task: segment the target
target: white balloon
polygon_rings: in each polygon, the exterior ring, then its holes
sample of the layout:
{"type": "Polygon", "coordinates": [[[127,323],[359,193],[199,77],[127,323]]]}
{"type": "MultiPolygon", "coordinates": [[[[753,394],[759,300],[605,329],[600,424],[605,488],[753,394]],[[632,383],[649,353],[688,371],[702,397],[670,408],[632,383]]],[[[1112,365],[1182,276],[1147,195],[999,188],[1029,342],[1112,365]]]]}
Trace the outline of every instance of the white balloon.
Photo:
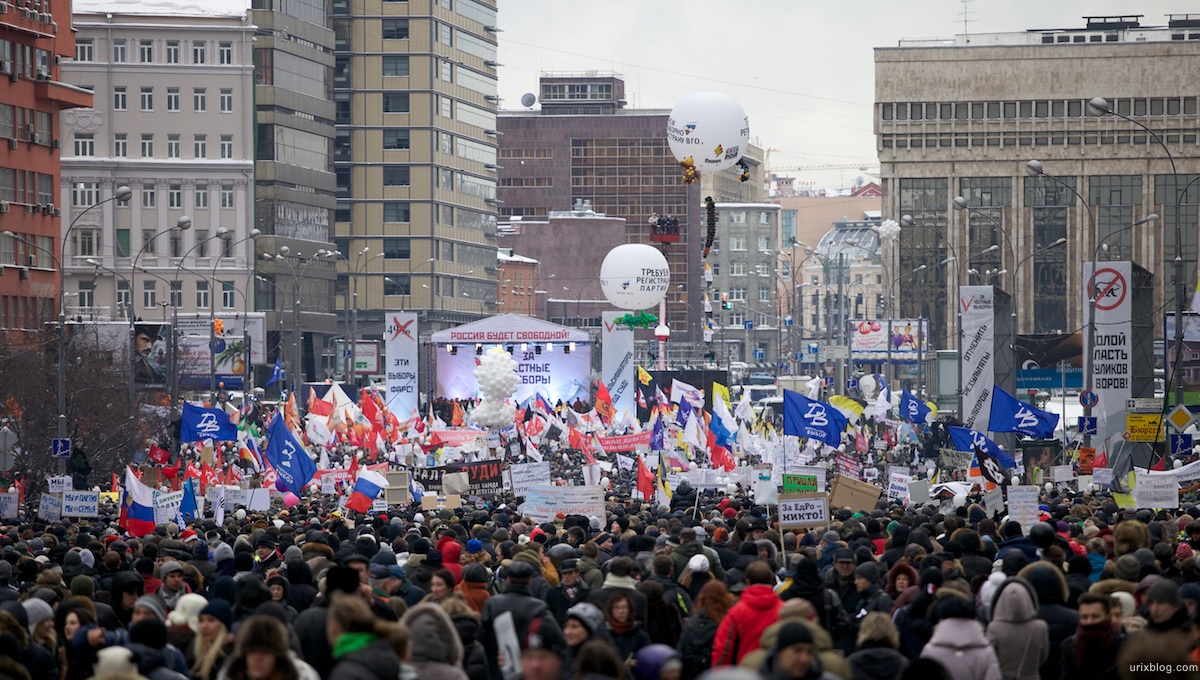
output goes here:
{"type": "Polygon", "coordinates": [[[953,503],[956,508],[965,506],[966,501],[967,497],[965,493],[958,493],[953,496],[953,503]]]}
{"type": "Polygon", "coordinates": [[[1013,485],[1020,485],[1020,477],[1016,475],[1014,475],[1011,479],[1012,486],[1013,485]]]}
{"type": "Polygon", "coordinates": [[[1054,484],[1051,482],[1047,482],[1044,484],[1044,488],[1046,492],[1051,492],[1054,488],[1054,484]]]}
{"type": "Polygon", "coordinates": [[[234,513],[236,519],[240,521],[245,519],[246,515],[245,509],[239,509],[234,513]]]}
{"type": "Polygon", "coordinates": [[[868,374],[860,378],[858,382],[859,389],[862,395],[866,396],[870,396],[874,395],[877,385],[874,375],[868,374]]]}
{"type": "Polygon", "coordinates": [[[601,266],[600,273],[601,288],[607,300],[616,307],[627,310],[643,310],[658,304],[663,300],[670,286],[670,270],[664,254],[653,246],[642,244],[624,244],[612,249],[606,256],[601,266]]]}
{"type": "Polygon", "coordinates": [[[715,92],[700,92],[687,95],[678,101],[668,118],[667,135],[669,145],[674,156],[681,162],[691,156],[697,171],[718,171],[733,166],[744,154],[750,139],[748,118],[744,109],[736,99],[723,93],[715,92]]]}
{"type": "Polygon", "coordinates": [[[600,483],[601,487],[607,487],[609,486],[611,481],[609,477],[606,476],[601,478],[600,483]]]}

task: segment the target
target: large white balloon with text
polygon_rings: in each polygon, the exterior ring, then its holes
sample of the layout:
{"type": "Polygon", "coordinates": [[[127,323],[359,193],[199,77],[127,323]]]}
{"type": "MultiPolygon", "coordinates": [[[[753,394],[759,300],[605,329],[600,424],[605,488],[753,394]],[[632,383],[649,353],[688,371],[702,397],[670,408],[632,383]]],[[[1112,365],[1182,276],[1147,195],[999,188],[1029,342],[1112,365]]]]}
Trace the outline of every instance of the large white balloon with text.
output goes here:
{"type": "Polygon", "coordinates": [[[609,302],[620,309],[638,311],[655,306],[664,300],[670,285],[670,270],[665,256],[655,247],[644,244],[625,244],[612,249],[604,259],[600,272],[601,289],[609,302]]]}
{"type": "Polygon", "coordinates": [[[689,157],[693,159],[695,169],[699,171],[720,171],[737,163],[745,152],[750,138],[748,118],[744,109],[733,97],[719,92],[700,92],[688,95],[679,100],[668,118],[667,135],[670,148],[677,161],[683,162],[689,157]]]}

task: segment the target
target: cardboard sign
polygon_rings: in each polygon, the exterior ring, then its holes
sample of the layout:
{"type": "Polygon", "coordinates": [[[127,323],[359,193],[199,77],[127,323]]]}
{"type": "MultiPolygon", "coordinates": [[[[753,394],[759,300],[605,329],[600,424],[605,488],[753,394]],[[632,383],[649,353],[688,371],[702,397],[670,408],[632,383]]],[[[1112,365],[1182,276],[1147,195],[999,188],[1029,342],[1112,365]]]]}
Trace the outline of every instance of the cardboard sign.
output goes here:
{"type": "Polygon", "coordinates": [[[853,511],[860,511],[869,512],[874,509],[882,492],[882,488],[839,474],[834,477],[829,495],[829,506],[836,510],[847,508],[853,511]]]}
{"type": "Polygon", "coordinates": [[[321,480],[321,494],[331,495],[336,493],[336,484],[333,478],[329,476],[324,476],[321,480]]]}
{"type": "Polygon", "coordinates": [[[66,517],[98,517],[99,495],[99,491],[67,491],[62,493],[62,515],[66,517]]]}
{"type": "Polygon", "coordinates": [[[1005,505],[1002,487],[997,487],[985,493],[983,499],[986,511],[989,517],[993,516],[998,512],[1003,512],[1005,505]]]}
{"type": "Polygon", "coordinates": [[[1137,508],[1168,509],[1179,508],[1178,495],[1178,483],[1174,474],[1157,474],[1155,475],[1138,475],[1132,495],[1137,508]]]}
{"type": "Polygon", "coordinates": [[[1049,477],[1050,481],[1062,483],[1075,479],[1075,473],[1072,465],[1056,465],[1051,467],[1049,477]]]}
{"type": "Polygon", "coordinates": [[[422,496],[421,503],[422,510],[433,510],[448,509],[452,510],[462,506],[461,496],[457,494],[448,494],[443,496],[439,496],[427,494],[422,496]]]}
{"type": "Polygon", "coordinates": [[[1092,483],[1099,487],[1106,487],[1112,483],[1113,479],[1113,472],[1112,468],[1093,468],[1092,473],[1092,483]]]}
{"type": "Polygon", "coordinates": [[[784,529],[797,529],[823,527],[829,526],[829,514],[827,498],[824,493],[809,493],[805,494],[786,494],[779,497],[779,505],[780,527],[784,529]]]}
{"type": "Polygon", "coordinates": [[[162,524],[174,521],[177,515],[183,500],[184,491],[176,491],[178,492],[164,493],[156,492],[154,496],[154,512],[156,524],[162,524]]]}
{"type": "Polygon", "coordinates": [[[469,474],[465,472],[457,472],[453,473],[446,473],[442,479],[443,489],[446,494],[465,495],[469,493],[470,485],[469,474]]]}
{"type": "Polygon", "coordinates": [[[378,498],[374,500],[373,499],[372,504],[371,511],[376,513],[381,512],[386,512],[388,509],[388,502],[384,499],[378,498]]]}
{"type": "Polygon", "coordinates": [[[53,476],[47,478],[49,493],[60,493],[64,491],[69,491],[73,489],[73,478],[70,476],[53,476]]]}
{"type": "Polygon", "coordinates": [[[409,473],[406,471],[391,471],[384,474],[389,483],[389,487],[385,489],[383,497],[386,501],[388,505],[408,505],[411,501],[409,485],[409,473]]]}
{"type": "Polygon", "coordinates": [[[62,516],[62,501],[58,496],[51,494],[43,493],[39,504],[38,513],[38,517],[48,522],[59,522],[62,516]]]}
{"type": "Polygon", "coordinates": [[[1010,519],[1019,522],[1027,535],[1030,528],[1039,521],[1038,487],[1033,485],[1013,485],[1007,487],[1007,503],[1010,519]]]}
{"type": "Polygon", "coordinates": [[[20,494],[15,492],[10,493],[0,493],[0,519],[18,519],[20,506],[19,499],[20,494]]]}
{"type": "Polygon", "coordinates": [[[604,492],[600,486],[582,486],[564,487],[547,485],[530,487],[527,491],[524,512],[536,522],[541,523],[554,521],[556,515],[561,512],[565,515],[581,515],[585,517],[597,516],[605,517],[604,492]]]}

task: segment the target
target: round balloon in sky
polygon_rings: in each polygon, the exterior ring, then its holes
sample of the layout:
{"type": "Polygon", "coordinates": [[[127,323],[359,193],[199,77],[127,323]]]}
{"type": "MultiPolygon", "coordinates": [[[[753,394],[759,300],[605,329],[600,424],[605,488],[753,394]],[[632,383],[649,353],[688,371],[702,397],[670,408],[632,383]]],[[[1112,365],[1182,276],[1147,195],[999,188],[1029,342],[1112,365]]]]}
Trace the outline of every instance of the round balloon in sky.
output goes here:
{"type": "Polygon", "coordinates": [[[627,310],[643,310],[659,304],[665,297],[670,285],[670,272],[666,258],[657,248],[644,244],[624,244],[611,250],[602,263],[600,274],[601,288],[607,300],[616,307],[627,310]]]}
{"type": "Polygon", "coordinates": [[[750,138],[748,118],[743,107],[731,96],[717,92],[700,92],[687,95],[678,102],[668,118],[667,135],[670,148],[677,161],[683,162],[690,157],[698,171],[719,171],[734,165],[744,154],[750,138]]]}

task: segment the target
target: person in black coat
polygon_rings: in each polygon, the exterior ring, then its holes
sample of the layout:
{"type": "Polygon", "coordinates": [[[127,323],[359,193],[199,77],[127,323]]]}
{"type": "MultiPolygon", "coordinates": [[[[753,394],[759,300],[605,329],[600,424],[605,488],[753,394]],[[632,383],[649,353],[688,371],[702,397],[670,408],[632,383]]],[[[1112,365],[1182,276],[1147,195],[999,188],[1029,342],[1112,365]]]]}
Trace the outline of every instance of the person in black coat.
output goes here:
{"type": "Polygon", "coordinates": [[[1075,555],[1068,560],[1066,581],[1068,586],[1068,598],[1067,605],[1073,609],[1077,609],[1077,601],[1082,594],[1089,591],[1092,584],[1090,577],[1092,565],[1086,556],[1075,555]]]}
{"type": "Polygon", "coordinates": [[[891,538],[891,547],[884,552],[880,560],[886,569],[890,570],[891,567],[903,557],[905,548],[907,544],[911,529],[908,525],[900,524],[893,531],[891,538]]]}
{"type": "Polygon", "coordinates": [[[1089,592],[1080,596],[1078,604],[1079,614],[1079,625],[1076,633],[1064,639],[1060,649],[1062,680],[1117,680],[1119,676],[1117,668],[1117,656],[1125,639],[1120,624],[1112,617],[1114,604],[1108,596],[1089,592]]]}
{"type": "Polygon", "coordinates": [[[962,548],[963,553],[959,560],[965,579],[968,583],[973,583],[975,578],[981,575],[986,578],[991,572],[993,561],[983,554],[984,547],[979,533],[972,529],[966,529],[959,533],[956,541],[962,548]]]}
{"type": "Polygon", "coordinates": [[[481,614],[482,639],[489,664],[489,673],[492,680],[503,680],[499,659],[500,645],[495,624],[500,615],[510,614],[519,646],[523,650],[530,646],[531,637],[536,636],[542,647],[561,648],[565,643],[561,629],[544,602],[530,595],[529,584],[534,576],[534,569],[528,562],[516,561],[506,569],[506,587],[503,593],[488,598],[481,614]]]}
{"type": "Polygon", "coordinates": [[[306,561],[293,559],[286,564],[286,574],[290,587],[288,593],[289,604],[300,613],[310,607],[318,595],[318,591],[313,582],[312,571],[306,561]]]}
{"type": "Polygon", "coordinates": [[[567,611],[576,604],[587,601],[589,591],[586,585],[579,576],[577,563],[578,559],[570,558],[563,561],[560,570],[560,583],[549,590],[546,596],[546,602],[553,616],[560,626],[565,625],[567,611]]]}

